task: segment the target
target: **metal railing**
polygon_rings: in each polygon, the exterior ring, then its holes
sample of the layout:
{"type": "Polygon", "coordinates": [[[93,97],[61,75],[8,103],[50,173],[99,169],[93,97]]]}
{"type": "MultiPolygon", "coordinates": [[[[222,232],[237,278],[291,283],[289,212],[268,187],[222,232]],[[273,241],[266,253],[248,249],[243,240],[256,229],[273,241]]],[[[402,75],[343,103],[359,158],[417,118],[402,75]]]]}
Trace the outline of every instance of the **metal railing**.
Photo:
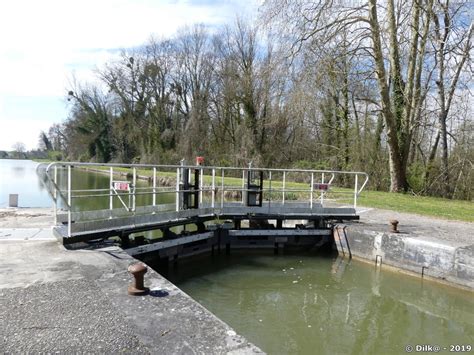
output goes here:
{"type": "Polygon", "coordinates": [[[310,210],[319,207],[331,206],[335,207],[350,206],[356,209],[358,197],[368,182],[368,175],[364,172],[298,169],[276,169],[245,167],[225,167],[184,165],[113,164],[63,162],[41,163],[36,169],[52,198],[55,214],[55,223],[58,224],[58,216],[67,213],[68,236],[71,236],[71,223],[78,220],[76,212],[91,211],[90,215],[99,219],[104,215],[93,211],[100,210],[108,210],[107,218],[114,218],[114,212],[121,210],[120,215],[143,213],[159,213],[165,211],[181,211],[189,208],[189,199],[192,199],[192,208],[202,208],[221,209],[230,204],[244,207],[249,205],[250,197],[261,202],[251,206],[278,205],[290,207],[295,203],[304,204],[310,210]],[[259,183],[251,185],[249,180],[256,177],[259,183]],[[89,181],[92,172],[96,175],[96,181],[89,181]],[[95,200],[100,202],[90,203],[95,200]]]}

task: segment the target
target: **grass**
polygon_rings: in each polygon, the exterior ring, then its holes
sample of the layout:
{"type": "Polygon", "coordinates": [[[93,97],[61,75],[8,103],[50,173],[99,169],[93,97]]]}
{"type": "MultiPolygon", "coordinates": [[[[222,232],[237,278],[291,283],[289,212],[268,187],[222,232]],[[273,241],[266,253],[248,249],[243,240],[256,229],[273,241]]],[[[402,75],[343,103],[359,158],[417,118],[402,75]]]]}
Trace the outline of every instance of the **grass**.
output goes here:
{"type": "MultiPolygon", "coordinates": [[[[391,210],[400,212],[411,213],[451,220],[457,220],[470,222],[474,222],[474,205],[473,201],[453,200],[433,197],[417,196],[406,194],[364,190],[358,198],[358,206],[391,210]]],[[[346,196],[345,203],[352,203],[352,189],[337,188],[332,190],[333,193],[346,196]]],[[[242,186],[242,178],[225,177],[224,182],[226,186],[242,186]]],[[[309,185],[305,183],[287,182],[286,188],[298,190],[299,189],[308,189],[309,185]]],[[[151,177],[153,173],[151,169],[138,169],[137,174],[143,176],[151,177]]],[[[167,172],[160,171],[157,175],[163,177],[174,178],[176,173],[171,171],[167,172]]],[[[211,175],[204,175],[204,184],[210,185],[212,181],[211,175]]],[[[308,193],[294,192],[288,194],[309,198],[308,193]]],[[[130,168],[114,168],[114,172],[131,172],[130,168]]],[[[221,184],[221,176],[216,174],[215,183],[219,188],[221,184]]],[[[273,181],[272,187],[277,189],[282,187],[282,183],[273,181]]],[[[268,180],[264,180],[264,186],[268,188],[268,180]]],[[[94,167],[95,169],[108,170],[108,168],[94,167]]]]}
{"type": "Polygon", "coordinates": [[[452,200],[434,197],[416,196],[405,194],[374,191],[363,191],[359,197],[358,201],[358,205],[363,206],[416,214],[435,217],[452,220],[458,220],[470,222],[474,222],[474,204],[472,201],[456,200],[452,200]]]}

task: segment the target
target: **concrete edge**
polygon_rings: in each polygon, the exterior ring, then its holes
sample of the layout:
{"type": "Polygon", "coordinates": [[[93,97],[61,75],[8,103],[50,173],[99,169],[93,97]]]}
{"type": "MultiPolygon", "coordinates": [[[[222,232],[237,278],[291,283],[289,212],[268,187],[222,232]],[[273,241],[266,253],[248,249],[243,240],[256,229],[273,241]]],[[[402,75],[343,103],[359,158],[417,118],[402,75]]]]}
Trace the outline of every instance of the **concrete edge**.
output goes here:
{"type": "Polygon", "coordinates": [[[112,303],[121,310],[125,317],[136,325],[137,334],[141,341],[155,353],[182,353],[182,348],[170,348],[166,346],[177,346],[176,340],[180,339],[187,346],[193,346],[193,352],[215,354],[265,354],[262,350],[237,333],[234,329],[203,306],[186,293],[143,262],[129,255],[122,248],[114,246],[98,250],[107,253],[107,258],[124,271],[111,277],[103,277],[95,281],[103,289],[111,290],[106,293],[112,303]],[[178,318],[183,316],[182,330],[173,329],[180,334],[169,334],[169,322],[178,323],[172,315],[159,312],[159,316],[150,317],[157,312],[156,303],[161,299],[150,296],[127,296],[127,287],[132,281],[131,275],[126,271],[129,265],[137,262],[145,264],[148,270],[145,276],[145,286],[156,292],[162,292],[173,297],[175,304],[173,310],[178,318]],[[214,348],[205,348],[201,342],[195,339],[200,337],[204,338],[209,337],[209,345],[216,343],[219,337],[223,337],[223,343],[214,348]],[[192,324],[192,334],[185,330],[192,324]],[[165,340],[169,337],[175,341],[169,343],[165,340]],[[128,278],[127,282],[124,283],[123,278],[128,278]],[[186,313],[191,315],[186,320],[186,313]],[[199,324],[194,323],[197,318],[199,324]]]}
{"type": "MultiPolygon", "coordinates": [[[[436,242],[406,235],[369,230],[352,225],[347,225],[346,235],[340,239],[348,238],[342,246],[347,244],[353,257],[359,260],[376,265],[376,262],[381,263],[383,267],[389,267],[413,276],[474,292],[474,244],[468,245],[455,245],[441,241],[436,242]]],[[[336,243],[339,252],[342,256],[341,244],[336,243]]]]}

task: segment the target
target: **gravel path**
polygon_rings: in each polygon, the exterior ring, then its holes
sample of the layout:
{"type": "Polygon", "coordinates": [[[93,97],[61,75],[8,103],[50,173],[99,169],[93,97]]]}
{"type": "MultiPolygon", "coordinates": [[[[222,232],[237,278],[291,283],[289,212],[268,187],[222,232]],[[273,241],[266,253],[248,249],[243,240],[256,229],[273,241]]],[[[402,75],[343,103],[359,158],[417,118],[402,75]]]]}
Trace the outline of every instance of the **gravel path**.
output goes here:
{"type": "Polygon", "coordinates": [[[13,288],[0,290],[0,337],[1,343],[0,347],[4,353],[30,353],[34,352],[51,353],[114,353],[121,352],[146,354],[150,352],[139,341],[133,330],[133,326],[116,309],[93,281],[82,279],[32,285],[26,288],[13,288]]]}

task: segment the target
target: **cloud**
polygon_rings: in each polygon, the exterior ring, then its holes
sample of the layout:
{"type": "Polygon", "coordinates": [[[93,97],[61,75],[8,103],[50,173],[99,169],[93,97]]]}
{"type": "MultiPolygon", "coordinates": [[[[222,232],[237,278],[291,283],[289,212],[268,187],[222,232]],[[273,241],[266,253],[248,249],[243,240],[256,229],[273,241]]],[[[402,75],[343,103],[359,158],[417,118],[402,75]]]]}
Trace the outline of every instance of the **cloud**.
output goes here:
{"type": "MultiPolygon", "coordinates": [[[[134,47],[145,43],[150,37],[165,38],[174,34],[179,27],[195,23],[204,23],[211,26],[233,21],[236,14],[252,13],[256,7],[257,1],[200,0],[85,0],[76,2],[60,0],[16,0],[0,2],[0,91],[0,123],[3,127],[0,139],[0,149],[10,149],[10,137],[22,137],[19,121],[30,124],[27,129],[44,127],[37,122],[49,122],[48,126],[65,118],[67,114],[66,108],[62,100],[68,88],[68,83],[73,74],[80,81],[93,80],[93,69],[99,67],[117,56],[117,49],[134,47]],[[12,106],[12,97],[23,98],[20,105],[31,107],[25,111],[16,106],[12,106]],[[40,105],[38,98],[43,98],[48,105],[40,105]]],[[[35,146],[37,142],[38,130],[33,141],[30,135],[21,140],[29,147],[35,146]]]]}
{"type": "Polygon", "coordinates": [[[28,149],[35,149],[38,142],[38,138],[41,131],[47,131],[52,123],[52,118],[57,118],[64,119],[64,108],[65,104],[63,99],[59,97],[51,96],[34,97],[9,95],[3,95],[0,99],[0,125],[3,127],[0,130],[0,150],[10,150],[14,143],[19,141],[24,143],[28,149]]]}

